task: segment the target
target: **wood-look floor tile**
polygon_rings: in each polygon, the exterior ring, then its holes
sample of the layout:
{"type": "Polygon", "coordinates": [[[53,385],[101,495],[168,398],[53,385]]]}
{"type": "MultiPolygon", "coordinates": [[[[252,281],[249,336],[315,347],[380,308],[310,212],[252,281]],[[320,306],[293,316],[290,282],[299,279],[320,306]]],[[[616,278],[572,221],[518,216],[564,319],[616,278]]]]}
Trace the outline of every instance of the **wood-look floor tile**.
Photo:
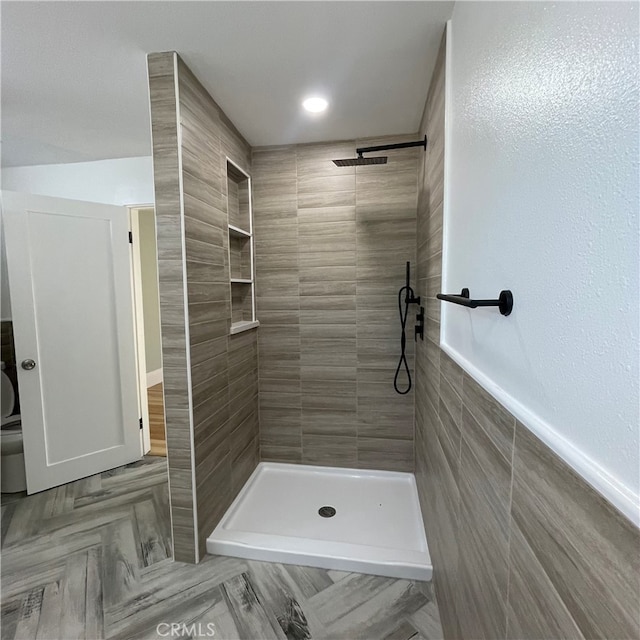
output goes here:
{"type": "MultiPolygon", "coordinates": [[[[167,557],[171,547],[168,505],[158,506],[167,496],[165,460],[156,458],[69,486],[64,495],[95,499],[101,507],[99,520],[86,507],[74,508],[73,499],[57,502],[67,510],[43,521],[35,508],[22,509],[37,520],[35,527],[23,518],[31,537],[16,539],[10,547],[3,549],[3,604],[2,608],[3,638],[26,640],[30,638],[156,638],[169,624],[201,625],[200,629],[214,628],[217,637],[251,640],[258,638],[384,638],[409,624],[426,638],[439,638],[433,604],[427,601],[430,590],[406,581],[296,566],[256,562],[208,555],[199,566],[175,562],[167,557]],[[156,481],[149,494],[132,491],[114,506],[103,494],[103,483],[130,488],[139,483],[145,472],[151,472],[156,481]],[[49,524],[64,516],[68,521],[67,527],[50,533],[49,524]],[[38,557],[38,539],[47,555],[38,557]]],[[[39,504],[49,503],[49,496],[61,493],[52,489],[39,504]]],[[[17,498],[16,503],[33,502],[33,496],[17,498]]]]}
{"type": "Polygon", "coordinates": [[[151,444],[149,455],[154,456],[167,456],[166,446],[165,423],[163,385],[160,383],[147,389],[149,412],[149,424],[151,444]]]}

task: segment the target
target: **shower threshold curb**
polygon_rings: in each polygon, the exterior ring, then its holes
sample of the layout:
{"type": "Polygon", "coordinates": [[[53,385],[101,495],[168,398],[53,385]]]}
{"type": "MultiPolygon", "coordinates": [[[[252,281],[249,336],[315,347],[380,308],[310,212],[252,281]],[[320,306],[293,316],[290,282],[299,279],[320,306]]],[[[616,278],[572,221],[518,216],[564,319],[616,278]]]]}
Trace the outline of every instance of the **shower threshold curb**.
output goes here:
{"type": "Polygon", "coordinates": [[[431,580],[432,568],[413,474],[408,473],[263,462],[258,465],[205,544],[208,553],[254,560],[267,561],[423,581],[431,580]]]}

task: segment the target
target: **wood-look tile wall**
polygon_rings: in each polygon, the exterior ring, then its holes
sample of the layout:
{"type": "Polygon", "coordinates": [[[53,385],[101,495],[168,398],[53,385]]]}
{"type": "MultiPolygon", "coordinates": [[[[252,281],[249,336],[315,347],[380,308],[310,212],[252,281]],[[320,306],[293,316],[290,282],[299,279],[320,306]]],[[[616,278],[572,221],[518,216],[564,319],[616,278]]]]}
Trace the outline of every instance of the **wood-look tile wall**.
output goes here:
{"type": "Polygon", "coordinates": [[[231,291],[229,281],[229,257],[226,158],[230,158],[250,174],[251,168],[250,147],[179,57],[173,51],[148,56],[156,198],[159,272],[168,457],[176,560],[193,561],[204,553],[207,538],[259,460],[257,377],[257,339],[255,331],[230,337],[231,311],[231,291]]]}
{"type": "Polygon", "coordinates": [[[187,373],[188,347],[185,320],[183,273],[185,269],[181,230],[182,218],[179,167],[178,127],[174,54],[153,54],[148,57],[157,234],[158,272],[160,296],[164,398],[169,476],[171,491],[171,506],[175,559],[194,562],[196,553],[195,546],[192,452],[188,377],[187,373]]]}
{"type": "Polygon", "coordinates": [[[431,84],[421,130],[427,133],[429,145],[421,179],[418,203],[418,293],[427,298],[427,339],[418,345],[416,356],[416,476],[434,569],[435,585],[446,638],[638,638],[640,634],[640,540],[639,531],[444,353],[439,346],[440,301],[435,300],[442,274],[442,211],[444,175],[444,106],[445,54],[443,41],[431,84]]]}
{"type": "MultiPolygon", "coordinates": [[[[388,165],[357,167],[335,167],[334,158],[355,157],[355,147],[390,141],[382,139],[256,149],[253,154],[254,218],[256,243],[257,312],[260,322],[259,351],[261,459],[310,464],[413,471],[413,392],[401,397],[393,391],[393,378],[399,355],[399,327],[397,291],[405,282],[405,261],[415,262],[415,240],[418,162],[421,150],[411,149],[389,153],[388,165]]],[[[412,367],[413,339],[409,333],[408,358],[412,367]]],[[[392,141],[414,140],[415,136],[395,136],[392,141]]]]}

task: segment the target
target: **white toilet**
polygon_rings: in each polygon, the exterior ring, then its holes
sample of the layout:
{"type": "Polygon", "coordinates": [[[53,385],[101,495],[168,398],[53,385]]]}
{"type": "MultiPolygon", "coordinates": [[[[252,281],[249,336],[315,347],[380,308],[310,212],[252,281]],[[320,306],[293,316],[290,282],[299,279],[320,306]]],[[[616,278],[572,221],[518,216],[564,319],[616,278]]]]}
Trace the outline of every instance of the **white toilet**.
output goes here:
{"type": "Polygon", "coordinates": [[[0,406],[2,414],[0,436],[0,453],[1,457],[0,464],[0,492],[5,493],[14,493],[26,491],[26,483],[21,418],[19,414],[11,415],[15,405],[15,391],[11,381],[4,371],[5,365],[2,361],[0,374],[1,378],[1,389],[0,406]]]}

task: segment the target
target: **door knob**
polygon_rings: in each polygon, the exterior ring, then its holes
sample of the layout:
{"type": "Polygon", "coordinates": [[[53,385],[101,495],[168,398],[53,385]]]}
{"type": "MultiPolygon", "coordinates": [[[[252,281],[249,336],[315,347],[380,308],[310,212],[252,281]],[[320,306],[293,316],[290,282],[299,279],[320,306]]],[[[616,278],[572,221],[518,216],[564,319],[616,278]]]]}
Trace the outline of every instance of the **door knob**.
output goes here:
{"type": "Polygon", "coordinates": [[[35,368],[36,364],[36,362],[32,359],[26,359],[21,362],[21,367],[25,370],[31,370],[35,368]]]}

